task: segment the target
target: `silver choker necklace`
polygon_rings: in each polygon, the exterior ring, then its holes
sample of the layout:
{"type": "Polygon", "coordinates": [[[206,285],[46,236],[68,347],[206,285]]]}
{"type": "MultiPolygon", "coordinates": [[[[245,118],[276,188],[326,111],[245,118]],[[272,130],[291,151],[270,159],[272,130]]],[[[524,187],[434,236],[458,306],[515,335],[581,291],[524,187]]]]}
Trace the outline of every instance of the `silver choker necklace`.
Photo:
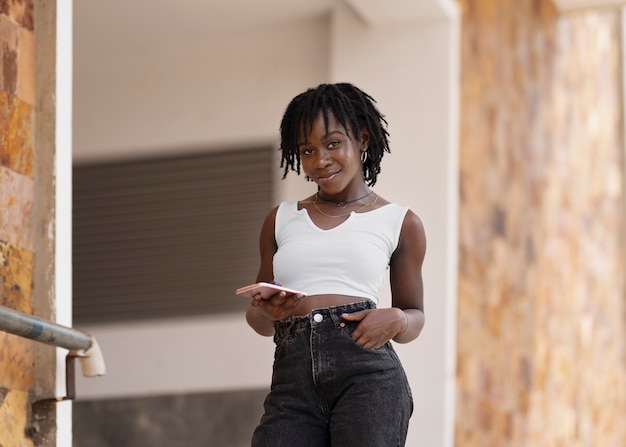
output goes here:
{"type": "Polygon", "coordinates": [[[365,198],[366,198],[371,195],[374,191],[370,190],[367,194],[359,198],[347,201],[335,201],[326,199],[322,197],[317,192],[317,197],[318,197],[324,201],[329,202],[335,203],[339,208],[344,208],[350,203],[356,202],[365,198]]]}

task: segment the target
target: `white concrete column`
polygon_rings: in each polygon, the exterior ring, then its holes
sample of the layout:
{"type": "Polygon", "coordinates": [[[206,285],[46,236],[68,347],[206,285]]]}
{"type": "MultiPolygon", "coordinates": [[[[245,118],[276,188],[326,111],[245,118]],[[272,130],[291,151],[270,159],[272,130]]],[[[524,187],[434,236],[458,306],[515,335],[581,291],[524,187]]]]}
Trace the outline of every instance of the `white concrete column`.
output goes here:
{"type": "Polygon", "coordinates": [[[422,218],[427,234],[428,248],[424,268],[426,326],[418,341],[397,347],[411,382],[415,404],[407,445],[453,446],[454,406],[457,270],[458,150],[457,138],[458,121],[459,21],[455,2],[432,1],[399,2],[400,10],[376,1],[352,2],[352,7],[339,6],[332,17],[329,82],[352,82],[374,97],[389,123],[391,153],[383,159],[381,174],[375,188],[385,198],[408,206],[422,218]]]}
{"type": "MultiPolygon", "coordinates": [[[[55,314],[57,323],[67,326],[72,326],[72,110],[73,20],[72,0],[56,0],[56,85],[55,89],[56,107],[55,152],[55,181],[54,185],[55,209],[54,261],[55,271],[55,314]]],[[[72,406],[71,401],[57,403],[57,447],[72,447],[72,406]]],[[[66,396],[66,375],[65,360],[68,351],[57,347],[56,363],[56,396],[66,396]]]]}

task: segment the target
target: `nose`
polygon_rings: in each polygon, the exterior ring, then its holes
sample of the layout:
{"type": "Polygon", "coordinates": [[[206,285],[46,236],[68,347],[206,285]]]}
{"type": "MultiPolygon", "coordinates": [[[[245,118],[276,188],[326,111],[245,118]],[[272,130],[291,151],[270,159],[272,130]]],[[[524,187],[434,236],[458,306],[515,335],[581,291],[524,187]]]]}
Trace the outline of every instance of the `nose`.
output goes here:
{"type": "Polygon", "coordinates": [[[331,162],[329,155],[327,151],[322,150],[317,152],[317,156],[315,162],[316,167],[323,168],[327,167],[331,162]]]}

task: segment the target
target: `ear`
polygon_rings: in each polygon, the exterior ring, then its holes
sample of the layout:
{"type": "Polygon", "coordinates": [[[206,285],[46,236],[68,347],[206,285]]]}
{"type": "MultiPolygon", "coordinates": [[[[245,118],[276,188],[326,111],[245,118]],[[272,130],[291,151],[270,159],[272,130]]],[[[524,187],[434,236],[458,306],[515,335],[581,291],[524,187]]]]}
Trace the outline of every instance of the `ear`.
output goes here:
{"type": "Polygon", "coordinates": [[[367,151],[369,144],[369,136],[370,138],[369,132],[366,127],[360,130],[359,137],[359,143],[361,152],[363,152],[367,151]]]}

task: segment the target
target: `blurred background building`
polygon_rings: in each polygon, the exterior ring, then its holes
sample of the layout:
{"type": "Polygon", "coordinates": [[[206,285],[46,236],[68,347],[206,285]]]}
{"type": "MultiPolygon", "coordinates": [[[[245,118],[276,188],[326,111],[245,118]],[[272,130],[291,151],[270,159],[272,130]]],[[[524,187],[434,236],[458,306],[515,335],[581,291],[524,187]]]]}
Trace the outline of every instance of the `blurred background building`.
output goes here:
{"type": "Polygon", "coordinates": [[[292,173],[284,181],[278,163],[278,127],[284,108],[295,94],[323,82],[351,81],[376,98],[389,123],[392,152],[384,161],[376,192],[415,210],[424,220],[429,246],[424,268],[427,327],[415,343],[397,346],[412,386],[415,405],[407,446],[557,446],[626,446],[626,306],[624,275],[624,55],[622,1],[598,0],[296,0],[164,1],[26,0],[0,3],[1,76],[0,93],[0,304],[87,330],[99,340],[107,363],[108,375],[97,379],[77,378],[77,400],[32,408],[37,399],[64,395],[64,352],[0,332],[0,445],[245,447],[259,418],[270,380],[273,343],[249,330],[243,315],[247,304],[233,294],[234,289],[255,280],[258,232],[265,213],[280,201],[309,195],[313,187],[292,173]]]}

